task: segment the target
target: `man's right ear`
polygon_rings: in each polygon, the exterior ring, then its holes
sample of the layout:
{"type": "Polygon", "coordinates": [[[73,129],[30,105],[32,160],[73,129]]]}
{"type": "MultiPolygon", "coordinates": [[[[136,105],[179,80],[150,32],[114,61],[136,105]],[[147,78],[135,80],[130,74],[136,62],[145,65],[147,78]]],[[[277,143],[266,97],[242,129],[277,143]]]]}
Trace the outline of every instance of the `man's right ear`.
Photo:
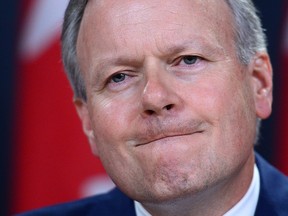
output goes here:
{"type": "Polygon", "coordinates": [[[98,156],[98,151],[95,138],[93,129],[87,105],[87,103],[81,99],[77,98],[73,101],[78,115],[82,123],[82,128],[84,132],[87,137],[92,151],[94,155],[98,156]]]}

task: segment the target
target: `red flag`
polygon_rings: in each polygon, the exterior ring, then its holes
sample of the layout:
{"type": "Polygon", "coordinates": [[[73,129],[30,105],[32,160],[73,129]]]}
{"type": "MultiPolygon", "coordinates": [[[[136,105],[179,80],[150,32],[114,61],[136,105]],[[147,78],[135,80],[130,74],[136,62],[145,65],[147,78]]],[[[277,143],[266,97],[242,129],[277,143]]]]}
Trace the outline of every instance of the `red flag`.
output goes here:
{"type": "Polygon", "coordinates": [[[23,32],[21,36],[20,59],[20,70],[17,74],[17,89],[15,142],[15,159],[13,201],[12,213],[20,212],[44,206],[66,201],[93,194],[112,186],[99,161],[92,155],[72,103],[72,92],[64,74],[60,54],[60,30],[64,12],[67,5],[67,0],[39,0],[30,2],[27,14],[23,27],[23,32]]]}
{"type": "Polygon", "coordinates": [[[279,94],[281,95],[280,102],[280,111],[278,116],[278,120],[279,124],[278,123],[279,131],[276,132],[279,136],[278,138],[277,155],[277,167],[287,175],[288,175],[288,135],[287,137],[288,131],[288,83],[287,85],[288,79],[288,5],[286,2],[286,12],[284,20],[281,48],[282,57],[281,72],[279,75],[281,77],[280,90],[279,94]]]}

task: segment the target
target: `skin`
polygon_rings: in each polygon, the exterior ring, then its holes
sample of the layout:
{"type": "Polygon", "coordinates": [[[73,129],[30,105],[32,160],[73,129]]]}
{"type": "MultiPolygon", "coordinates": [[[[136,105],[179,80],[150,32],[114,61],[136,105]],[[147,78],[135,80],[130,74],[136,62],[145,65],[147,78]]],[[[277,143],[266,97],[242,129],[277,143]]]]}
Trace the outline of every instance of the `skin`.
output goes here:
{"type": "Polygon", "coordinates": [[[253,142],[255,138],[256,118],[268,118],[271,112],[272,94],[272,71],[268,54],[264,52],[257,53],[251,60],[250,65],[242,65],[236,54],[231,11],[224,1],[214,0],[105,0],[90,0],[87,6],[81,25],[77,45],[77,55],[87,91],[87,102],[76,97],[75,105],[94,154],[99,156],[107,172],[118,187],[130,197],[140,202],[153,215],[222,215],[235,205],[245,194],[251,182],[254,163],[253,142]]]}

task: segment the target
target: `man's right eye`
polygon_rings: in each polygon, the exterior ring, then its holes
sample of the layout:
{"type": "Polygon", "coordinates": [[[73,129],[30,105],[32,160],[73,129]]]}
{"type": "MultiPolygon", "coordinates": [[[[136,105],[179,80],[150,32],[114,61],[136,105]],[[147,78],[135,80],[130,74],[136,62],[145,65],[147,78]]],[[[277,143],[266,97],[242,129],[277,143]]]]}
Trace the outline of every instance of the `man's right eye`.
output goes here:
{"type": "Polygon", "coordinates": [[[117,73],[119,74],[116,74],[111,77],[111,81],[115,83],[123,82],[125,80],[126,76],[126,74],[121,73],[117,73]]]}

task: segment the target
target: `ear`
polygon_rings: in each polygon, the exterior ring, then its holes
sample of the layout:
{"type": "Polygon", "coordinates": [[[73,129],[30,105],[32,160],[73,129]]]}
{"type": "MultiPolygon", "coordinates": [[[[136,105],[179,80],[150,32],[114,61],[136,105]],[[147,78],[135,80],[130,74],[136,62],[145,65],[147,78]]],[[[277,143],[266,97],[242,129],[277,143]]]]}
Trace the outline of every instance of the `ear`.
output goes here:
{"type": "Polygon", "coordinates": [[[98,156],[98,151],[94,134],[93,128],[92,126],[88,108],[87,105],[88,104],[81,99],[77,98],[75,100],[74,98],[74,103],[78,116],[79,116],[82,123],[82,127],[84,132],[87,137],[92,151],[94,155],[98,156]]]}
{"type": "Polygon", "coordinates": [[[251,66],[253,67],[251,68],[252,74],[252,83],[256,113],[257,117],[263,119],[267,118],[270,116],[272,109],[272,91],[273,87],[272,76],[272,69],[270,60],[269,55],[265,52],[257,54],[253,61],[251,66]]]}

